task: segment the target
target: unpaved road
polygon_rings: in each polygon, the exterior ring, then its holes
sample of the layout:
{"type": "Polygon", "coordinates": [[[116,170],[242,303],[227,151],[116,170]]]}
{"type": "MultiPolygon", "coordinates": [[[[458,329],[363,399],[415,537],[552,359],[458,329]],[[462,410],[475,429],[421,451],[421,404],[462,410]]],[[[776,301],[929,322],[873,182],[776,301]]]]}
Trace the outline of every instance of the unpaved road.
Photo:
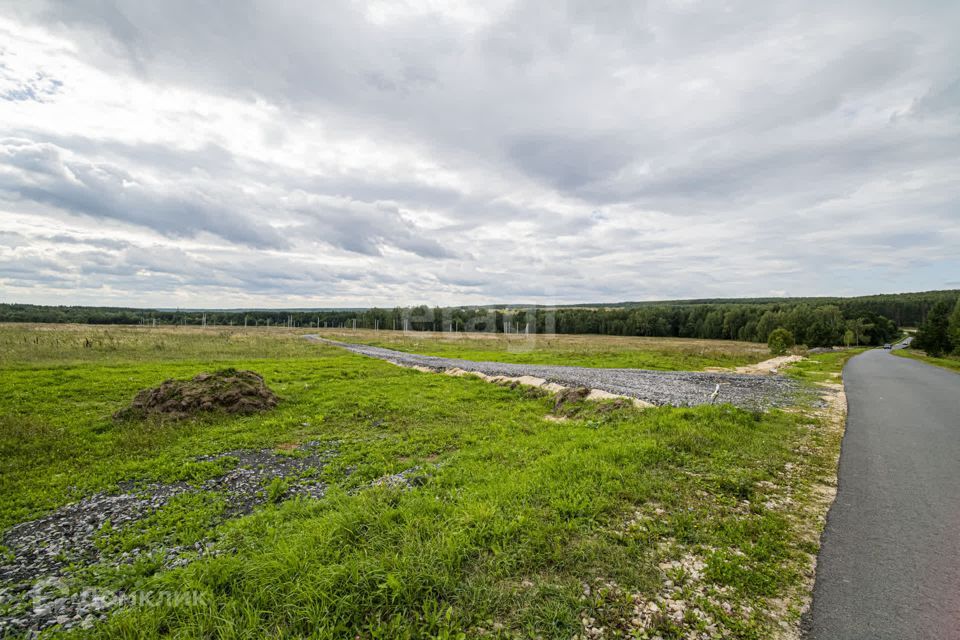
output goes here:
{"type": "Polygon", "coordinates": [[[838,493],[823,534],[812,608],[806,622],[809,640],[960,640],[960,374],[873,349],[850,360],[843,373],[849,409],[840,461],[838,493]]]}
{"type": "Polygon", "coordinates": [[[714,402],[711,398],[719,383],[720,388],[715,401],[752,409],[764,409],[792,404],[799,386],[792,380],[781,376],[763,376],[726,373],[712,373],[576,367],[555,365],[535,365],[472,361],[413,354],[377,347],[328,340],[310,335],[308,339],[340,347],[356,353],[389,361],[403,366],[422,367],[437,371],[457,369],[493,376],[532,376],[569,387],[586,387],[641,400],[656,405],[693,406],[714,402]]]}

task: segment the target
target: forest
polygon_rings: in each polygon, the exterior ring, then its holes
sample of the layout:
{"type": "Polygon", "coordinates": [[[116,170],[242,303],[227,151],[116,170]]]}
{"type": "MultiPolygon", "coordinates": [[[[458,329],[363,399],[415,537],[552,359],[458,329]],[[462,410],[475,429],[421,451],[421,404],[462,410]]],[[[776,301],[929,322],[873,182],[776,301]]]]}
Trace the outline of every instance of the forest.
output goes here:
{"type": "Polygon", "coordinates": [[[900,327],[919,327],[936,304],[953,306],[960,295],[960,289],[914,293],[890,294],[845,298],[777,298],[646,302],[558,307],[530,306],[399,307],[391,308],[292,310],[171,310],[101,307],[0,304],[0,322],[237,326],[340,327],[418,331],[595,334],[630,336],[681,337],[766,342],[773,329],[786,328],[798,343],[811,347],[851,344],[868,345],[884,344],[900,335],[900,327]]]}

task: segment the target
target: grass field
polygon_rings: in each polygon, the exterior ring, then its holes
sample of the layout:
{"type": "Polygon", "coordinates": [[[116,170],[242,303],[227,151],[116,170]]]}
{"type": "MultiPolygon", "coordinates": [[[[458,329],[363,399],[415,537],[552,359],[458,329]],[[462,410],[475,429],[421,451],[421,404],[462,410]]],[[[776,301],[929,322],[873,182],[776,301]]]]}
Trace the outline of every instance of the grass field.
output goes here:
{"type": "Polygon", "coordinates": [[[449,333],[322,329],[313,332],[331,339],[383,347],[419,354],[482,361],[617,368],[634,368],[658,370],[700,370],[710,367],[733,367],[755,363],[771,357],[766,345],[757,343],[717,340],[548,334],[527,336],[484,333],[449,333]]]}
{"type": "MultiPolygon", "coordinates": [[[[263,487],[272,499],[248,516],[227,518],[221,495],[205,494],[171,503],[144,521],[99,531],[103,559],[93,566],[75,565],[68,576],[73,589],[94,586],[122,592],[190,592],[203,596],[194,601],[162,601],[119,609],[86,633],[100,637],[218,637],[415,638],[514,637],[684,637],[771,638],[794,626],[810,583],[810,566],[834,472],[841,434],[825,413],[808,410],[752,413],[725,406],[639,410],[600,403],[576,404],[562,421],[549,420],[553,399],[529,390],[412,371],[303,340],[292,331],[0,326],[0,530],[126,481],[199,483],[224,472],[224,463],[197,461],[198,456],[239,449],[277,448],[314,440],[336,453],[321,473],[328,486],[325,498],[283,500],[283,488],[263,487]],[[276,411],[246,418],[214,414],[177,423],[152,419],[117,422],[110,417],[142,388],[226,366],[257,370],[283,399],[276,411]],[[375,481],[416,467],[423,480],[410,488],[375,481]],[[162,559],[172,545],[184,546],[182,567],[166,568],[162,559]],[[189,545],[211,540],[221,555],[199,557],[189,545]],[[139,549],[138,560],[115,567],[120,552],[139,549]]],[[[737,349],[690,351],[652,341],[633,342],[622,357],[615,339],[565,337],[532,352],[515,354],[494,338],[432,347],[434,354],[473,358],[479,353],[563,359],[568,364],[655,362],[668,369],[693,360],[707,367],[761,360],[737,349]]],[[[807,362],[794,375],[810,380],[831,379],[848,355],[827,354],[807,362]]]]}

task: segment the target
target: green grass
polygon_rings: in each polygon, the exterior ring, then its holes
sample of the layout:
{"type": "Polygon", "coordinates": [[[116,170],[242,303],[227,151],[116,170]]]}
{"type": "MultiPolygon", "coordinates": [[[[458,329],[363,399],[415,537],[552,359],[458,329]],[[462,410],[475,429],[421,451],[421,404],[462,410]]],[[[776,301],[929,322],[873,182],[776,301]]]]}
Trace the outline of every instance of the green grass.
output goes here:
{"type": "Polygon", "coordinates": [[[869,349],[865,348],[851,348],[840,351],[824,353],[812,355],[803,360],[790,364],[785,373],[791,377],[809,382],[841,382],[841,370],[849,359],[869,349]]]}
{"type": "Polygon", "coordinates": [[[412,333],[360,330],[354,331],[322,330],[319,335],[340,341],[371,345],[426,355],[481,361],[614,368],[635,368],[657,370],[700,370],[710,367],[734,367],[758,362],[771,357],[766,345],[745,342],[670,338],[621,337],[617,336],[465,334],[437,333],[412,333]]]}
{"type": "MultiPolygon", "coordinates": [[[[767,638],[779,623],[767,615],[778,598],[793,599],[802,587],[810,553],[816,552],[815,521],[804,508],[780,510],[768,502],[788,492],[799,506],[809,503],[814,482],[833,473],[839,439],[816,427],[819,419],[797,412],[752,413],[727,406],[642,411],[586,402],[562,422],[546,421],[552,399],[528,390],[417,372],[319,345],[291,344],[288,333],[258,334],[240,341],[211,332],[172,333],[157,350],[153,337],[133,329],[117,332],[111,349],[84,346],[83,330],[50,331],[31,344],[36,329],[0,326],[0,343],[17,345],[0,366],[0,529],[35,517],[93,492],[115,490],[122,481],[201,481],[225,472],[232,461],[196,462],[195,457],[242,448],[267,448],[314,440],[338,452],[322,472],[330,490],[324,500],[285,499],[282,483],[265,487],[270,502],[246,517],[225,519],[220,495],[184,494],[139,523],[99,531],[101,549],[116,553],[212,540],[224,553],[169,571],[149,552],[131,568],[79,567],[74,582],[130,591],[200,594],[195,601],[167,601],[122,609],[89,633],[109,638],[178,637],[454,638],[478,636],[568,638],[581,632],[584,616],[611,630],[628,630],[633,598],[655,599],[665,586],[658,563],[693,553],[706,564],[700,583],[678,570],[670,573],[693,602],[709,611],[731,638],[767,638]],[[144,387],[224,366],[254,369],[283,398],[271,413],[246,417],[215,415],[176,423],[154,420],[115,422],[110,416],[144,387]],[[374,479],[419,465],[429,478],[413,490],[370,485],[374,479]],[[718,597],[734,604],[730,613],[711,604],[718,597]]],[[[664,638],[678,638],[700,622],[659,619],[653,629],[664,638]]],[[[828,357],[818,365],[824,375],[839,365],[828,357]]]]}
{"type": "Polygon", "coordinates": [[[924,353],[909,349],[898,349],[893,351],[893,354],[898,356],[917,360],[925,363],[955,371],[960,371],[960,357],[955,356],[937,357],[928,356],[924,353]]]}

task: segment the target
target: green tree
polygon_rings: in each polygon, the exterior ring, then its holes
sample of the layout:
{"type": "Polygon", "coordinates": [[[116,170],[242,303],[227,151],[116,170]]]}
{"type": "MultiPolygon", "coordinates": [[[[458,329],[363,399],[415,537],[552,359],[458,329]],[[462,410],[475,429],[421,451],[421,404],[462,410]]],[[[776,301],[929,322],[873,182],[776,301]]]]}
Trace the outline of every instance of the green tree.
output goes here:
{"type": "Polygon", "coordinates": [[[845,328],[842,314],[839,308],[833,305],[825,305],[815,308],[812,314],[810,323],[806,331],[805,342],[809,347],[826,347],[841,344],[845,328]]]}
{"type": "Polygon", "coordinates": [[[925,320],[918,330],[916,340],[917,346],[925,351],[931,356],[938,357],[953,350],[949,334],[950,322],[950,305],[945,301],[939,301],[932,307],[925,320]]]}
{"type": "Polygon", "coordinates": [[[953,311],[949,319],[948,330],[948,335],[954,352],[960,353],[960,298],[958,298],[953,311]]]}
{"type": "Polygon", "coordinates": [[[777,356],[785,354],[789,349],[795,345],[794,335],[789,330],[779,327],[771,332],[768,339],[768,346],[772,354],[777,356]]]}
{"type": "Polygon", "coordinates": [[[756,337],[758,341],[763,342],[767,341],[771,332],[779,326],[782,321],[783,314],[779,311],[767,310],[760,318],[757,324],[756,331],[756,337]]]}
{"type": "Polygon", "coordinates": [[[813,315],[810,306],[806,304],[799,304],[787,313],[783,325],[795,338],[797,342],[810,345],[810,339],[807,332],[813,321],[813,315]]]}
{"type": "Polygon", "coordinates": [[[867,322],[865,318],[859,317],[846,322],[848,332],[852,334],[853,340],[847,341],[846,334],[844,339],[846,346],[850,346],[851,343],[855,343],[858,347],[860,345],[861,341],[873,326],[872,324],[867,322]]]}

